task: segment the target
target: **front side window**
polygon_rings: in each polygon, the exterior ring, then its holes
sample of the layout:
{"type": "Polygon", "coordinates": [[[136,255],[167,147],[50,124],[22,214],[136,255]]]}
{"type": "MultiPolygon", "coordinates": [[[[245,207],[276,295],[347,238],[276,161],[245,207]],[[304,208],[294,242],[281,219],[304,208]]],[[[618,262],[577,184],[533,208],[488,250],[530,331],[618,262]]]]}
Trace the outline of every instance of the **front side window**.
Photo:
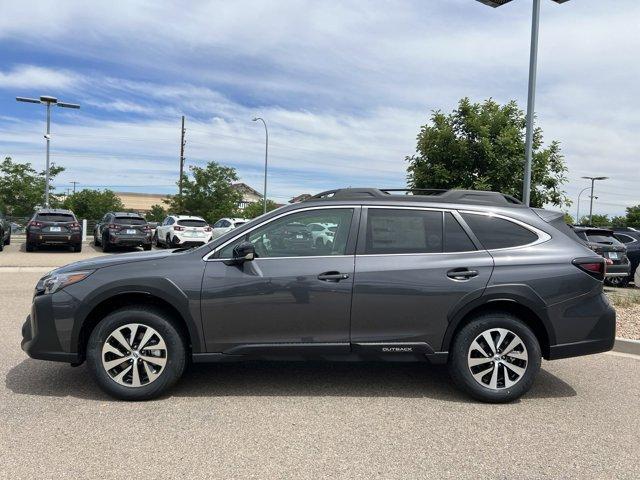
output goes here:
{"type": "Polygon", "coordinates": [[[299,212],[281,217],[259,227],[227,245],[219,252],[219,258],[233,258],[233,248],[242,241],[249,241],[254,245],[257,258],[317,256],[342,255],[346,254],[347,244],[354,210],[350,208],[338,208],[334,209],[318,209],[299,212]],[[332,223],[337,225],[337,231],[332,240],[315,240],[309,227],[311,223],[332,223]]]}
{"type": "Polygon", "coordinates": [[[369,209],[367,217],[365,248],[365,254],[430,253],[439,253],[443,251],[443,220],[442,212],[438,211],[403,209],[369,209]]]}
{"type": "Polygon", "coordinates": [[[463,219],[469,226],[484,248],[488,250],[494,249],[515,247],[530,244],[538,240],[538,235],[530,230],[520,225],[508,220],[501,218],[487,215],[477,214],[461,213],[463,219]]]}

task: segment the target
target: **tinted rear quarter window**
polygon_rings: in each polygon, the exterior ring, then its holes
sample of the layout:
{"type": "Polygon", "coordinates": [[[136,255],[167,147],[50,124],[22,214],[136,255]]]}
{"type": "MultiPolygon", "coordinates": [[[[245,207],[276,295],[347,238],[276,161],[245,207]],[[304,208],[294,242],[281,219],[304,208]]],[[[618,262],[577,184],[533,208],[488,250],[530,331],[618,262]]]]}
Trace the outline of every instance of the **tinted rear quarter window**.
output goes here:
{"type": "Polygon", "coordinates": [[[515,247],[529,244],[534,242],[539,238],[536,234],[528,229],[511,221],[496,217],[486,215],[462,213],[462,216],[485,249],[494,249],[515,247]]]}
{"type": "Polygon", "coordinates": [[[443,251],[442,232],[442,212],[404,209],[369,209],[368,214],[365,253],[370,254],[419,253],[437,253],[443,251]]]}
{"type": "Polygon", "coordinates": [[[40,213],[36,215],[36,220],[47,222],[75,222],[75,218],[72,214],[51,213],[40,213]]]}

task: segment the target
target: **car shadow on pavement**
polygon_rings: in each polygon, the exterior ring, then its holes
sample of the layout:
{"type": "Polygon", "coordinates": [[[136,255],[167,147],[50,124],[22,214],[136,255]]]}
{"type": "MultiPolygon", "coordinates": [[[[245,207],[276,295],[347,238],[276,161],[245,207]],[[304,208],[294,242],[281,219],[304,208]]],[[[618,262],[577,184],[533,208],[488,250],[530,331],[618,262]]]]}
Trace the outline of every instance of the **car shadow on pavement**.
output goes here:
{"type": "MultiPolygon", "coordinates": [[[[474,401],[454,387],[445,367],[416,363],[368,363],[304,362],[244,362],[219,364],[192,365],[179,382],[165,397],[289,396],[395,397],[400,398],[430,398],[447,401],[466,403],[474,401]]],[[[26,359],[8,371],[5,381],[6,387],[16,394],[62,397],[69,396],[93,400],[105,400],[109,399],[92,380],[86,365],[74,368],[64,364],[26,359]]],[[[576,396],[576,390],[556,376],[542,369],[534,385],[525,398],[530,399],[558,398],[576,396]]]]}

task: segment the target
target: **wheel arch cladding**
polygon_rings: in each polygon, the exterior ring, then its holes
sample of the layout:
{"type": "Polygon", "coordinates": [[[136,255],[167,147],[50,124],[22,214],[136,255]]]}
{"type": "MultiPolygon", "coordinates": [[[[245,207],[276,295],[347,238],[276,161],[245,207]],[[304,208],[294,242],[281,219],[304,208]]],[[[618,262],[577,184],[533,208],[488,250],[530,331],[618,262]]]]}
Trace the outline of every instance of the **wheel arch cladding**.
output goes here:
{"type": "Polygon", "coordinates": [[[451,318],[441,346],[442,351],[449,351],[452,342],[459,330],[480,315],[495,312],[508,313],[522,320],[534,333],[539,343],[544,358],[548,357],[551,345],[555,343],[554,332],[550,327],[545,308],[541,305],[532,304],[531,300],[516,296],[512,295],[491,295],[479,299],[457,310],[451,318]]]}
{"type": "Polygon", "coordinates": [[[200,343],[199,334],[192,321],[188,320],[180,313],[180,309],[165,298],[149,292],[139,291],[118,292],[103,299],[92,308],[86,315],[77,335],[78,351],[83,359],[86,353],[86,346],[91,333],[101,320],[111,313],[124,307],[133,307],[137,306],[156,307],[168,317],[185,338],[187,351],[200,351],[200,343]]]}

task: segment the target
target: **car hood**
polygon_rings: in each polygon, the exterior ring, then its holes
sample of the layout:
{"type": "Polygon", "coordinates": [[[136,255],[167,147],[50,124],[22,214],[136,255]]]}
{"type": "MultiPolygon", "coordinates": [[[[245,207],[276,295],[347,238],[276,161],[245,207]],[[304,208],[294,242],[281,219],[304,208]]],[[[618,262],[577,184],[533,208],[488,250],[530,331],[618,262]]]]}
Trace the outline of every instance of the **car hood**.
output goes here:
{"type": "Polygon", "coordinates": [[[93,270],[116,265],[143,261],[158,260],[175,254],[173,250],[161,250],[163,251],[142,252],[138,252],[122,254],[112,254],[80,261],[69,264],[55,270],[56,273],[64,273],[72,271],[93,270]]]}

